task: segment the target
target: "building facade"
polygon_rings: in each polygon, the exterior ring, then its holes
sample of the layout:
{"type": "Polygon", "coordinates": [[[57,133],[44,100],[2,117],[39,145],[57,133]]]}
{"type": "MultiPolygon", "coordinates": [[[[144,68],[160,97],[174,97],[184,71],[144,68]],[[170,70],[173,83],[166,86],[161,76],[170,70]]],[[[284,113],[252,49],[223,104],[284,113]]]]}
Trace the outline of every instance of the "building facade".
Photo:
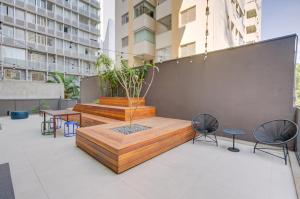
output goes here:
{"type": "Polygon", "coordinates": [[[260,0],[171,0],[121,0],[116,3],[116,49],[120,49],[116,54],[117,63],[122,59],[126,59],[130,65],[137,66],[141,64],[145,61],[152,62],[159,62],[167,60],[221,49],[254,42],[259,41],[261,37],[261,4],[260,0]]]}
{"type": "Polygon", "coordinates": [[[74,75],[79,77],[93,75],[96,73],[95,64],[100,46],[99,38],[100,36],[100,2],[96,0],[0,0],[0,43],[0,49],[1,79],[14,79],[38,81],[46,81],[52,72],[59,72],[68,75],[74,75]]]}

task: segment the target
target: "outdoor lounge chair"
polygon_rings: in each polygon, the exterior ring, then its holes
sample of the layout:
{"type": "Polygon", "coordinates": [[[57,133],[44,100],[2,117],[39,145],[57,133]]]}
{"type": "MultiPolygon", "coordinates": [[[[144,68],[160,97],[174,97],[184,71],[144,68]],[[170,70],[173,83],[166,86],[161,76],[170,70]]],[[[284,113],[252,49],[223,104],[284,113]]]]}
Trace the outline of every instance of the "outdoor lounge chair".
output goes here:
{"type": "Polygon", "coordinates": [[[215,133],[219,126],[219,123],[216,118],[208,114],[200,114],[196,116],[195,116],[192,121],[192,127],[195,132],[195,135],[193,139],[193,145],[195,141],[199,141],[212,142],[216,144],[217,147],[218,145],[218,143],[217,138],[215,133]]]}
{"type": "Polygon", "coordinates": [[[253,134],[255,138],[257,141],[254,147],[254,151],[253,152],[254,154],[256,149],[263,152],[285,160],[285,164],[287,164],[288,148],[288,143],[297,137],[298,133],[298,126],[294,122],[287,120],[275,120],[273,121],[267,122],[261,125],[254,129],[253,134]],[[283,157],[269,152],[264,150],[266,149],[281,150],[282,148],[283,152],[283,157]],[[257,145],[259,144],[263,144],[281,147],[279,148],[258,148],[257,145]]]}

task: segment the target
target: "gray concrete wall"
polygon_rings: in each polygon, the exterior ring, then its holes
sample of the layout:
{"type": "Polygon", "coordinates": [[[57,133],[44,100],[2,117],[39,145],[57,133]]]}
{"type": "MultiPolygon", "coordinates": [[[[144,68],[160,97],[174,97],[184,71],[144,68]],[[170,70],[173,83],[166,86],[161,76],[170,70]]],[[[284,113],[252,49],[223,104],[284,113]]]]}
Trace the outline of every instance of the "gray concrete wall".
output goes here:
{"type": "Polygon", "coordinates": [[[80,87],[80,99],[81,103],[89,103],[93,102],[99,98],[101,94],[99,80],[98,76],[95,76],[91,77],[86,77],[81,80],[80,87]]]}
{"type": "Polygon", "coordinates": [[[6,81],[0,81],[0,99],[55,99],[64,98],[64,88],[62,84],[47,83],[39,82],[9,80],[4,80],[6,81]]]}
{"type": "MultiPolygon", "coordinates": [[[[156,76],[153,84],[148,94],[146,101],[148,105],[156,106],[158,116],[176,118],[190,120],[198,113],[208,113],[213,115],[220,121],[220,128],[218,134],[224,136],[222,132],[222,128],[240,128],[245,130],[246,134],[238,138],[253,141],[252,129],[262,123],[270,120],[283,118],[285,119],[294,120],[295,109],[293,105],[294,87],[295,51],[296,35],[284,37],[245,46],[212,52],[208,54],[208,58],[204,62],[204,55],[199,55],[166,62],[157,65],[161,71],[156,76]]],[[[81,99],[83,103],[93,101],[100,96],[100,91],[97,77],[91,77],[81,82],[81,99]]]]}
{"type": "Polygon", "coordinates": [[[10,112],[13,111],[28,111],[30,114],[34,108],[39,110],[42,109],[61,110],[72,107],[77,103],[77,100],[65,99],[13,99],[15,100],[7,99],[0,99],[0,116],[6,116],[8,111],[10,112]]]}
{"type": "Polygon", "coordinates": [[[273,40],[231,49],[223,50],[209,53],[208,58],[204,62],[204,55],[198,55],[186,58],[166,62],[157,65],[160,70],[156,77],[147,97],[147,104],[156,106],[157,110],[157,115],[167,117],[191,120],[197,113],[208,113],[214,116],[219,120],[220,124],[219,134],[223,135],[222,128],[240,128],[245,130],[246,134],[239,138],[253,141],[252,129],[261,123],[271,120],[283,118],[285,119],[294,120],[294,114],[295,110],[293,104],[294,84],[295,52],[295,43],[296,35],[273,40]]]}

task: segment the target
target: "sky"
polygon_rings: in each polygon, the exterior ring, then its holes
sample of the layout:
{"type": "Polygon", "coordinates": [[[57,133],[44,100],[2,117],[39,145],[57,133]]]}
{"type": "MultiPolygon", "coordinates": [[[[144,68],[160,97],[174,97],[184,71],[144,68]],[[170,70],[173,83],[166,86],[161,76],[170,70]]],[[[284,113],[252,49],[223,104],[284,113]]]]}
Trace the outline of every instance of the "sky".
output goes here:
{"type": "MultiPolygon", "coordinates": [[[[282,36],[296,33],[300,37],[300,0],[262,0],[262,40],[264,40],[282,36]]],[[[300,63],[300,43],[299,41],[298,50],[298,57],[297,62],[300,63]]]]}

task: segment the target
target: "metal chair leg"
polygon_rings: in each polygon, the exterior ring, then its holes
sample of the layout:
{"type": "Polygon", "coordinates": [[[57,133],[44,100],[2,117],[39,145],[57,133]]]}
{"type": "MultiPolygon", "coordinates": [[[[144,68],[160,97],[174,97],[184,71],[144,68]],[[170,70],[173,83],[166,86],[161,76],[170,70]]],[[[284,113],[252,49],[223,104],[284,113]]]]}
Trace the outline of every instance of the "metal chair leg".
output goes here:
{"type": "Polygon", "coordinates": [[[216,142],[216,146],[218,147],[218,141],[216,135],[217,134],[214,134],[216,142]]]}
{"type": "Polygon", "coordinates": [[[257,145],[259,142],[256,142],[255,144],[253,153],[255,153],[255,152],[257,145]]]}

